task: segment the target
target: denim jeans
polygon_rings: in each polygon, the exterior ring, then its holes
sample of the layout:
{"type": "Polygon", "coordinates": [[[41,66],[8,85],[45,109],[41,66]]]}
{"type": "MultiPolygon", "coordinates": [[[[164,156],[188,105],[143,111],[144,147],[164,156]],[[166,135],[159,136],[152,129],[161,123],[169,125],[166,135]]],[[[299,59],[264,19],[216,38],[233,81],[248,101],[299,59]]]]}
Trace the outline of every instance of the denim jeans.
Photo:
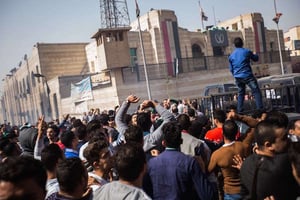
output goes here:
{"type": "Polygon", "coordinates": [[[244,100],[246,92],[246,84],[250,88],[253,96],[254,96],[256,104],[256,108],[258,109],[262,109],[263,107],[262,97],[261,92],[256,79],[255,77],[250,77],[246,78],[235,78],[236,84],[238,88],[238,100],[237,111],[238,113],[242,113],[244,110],[244,100]]]}
{"type": "Polygon", "coordinates": [[[240,194],[226,194],[225,192],[224,196],[224,200],[241,200],[242,198],[240,194]]]}

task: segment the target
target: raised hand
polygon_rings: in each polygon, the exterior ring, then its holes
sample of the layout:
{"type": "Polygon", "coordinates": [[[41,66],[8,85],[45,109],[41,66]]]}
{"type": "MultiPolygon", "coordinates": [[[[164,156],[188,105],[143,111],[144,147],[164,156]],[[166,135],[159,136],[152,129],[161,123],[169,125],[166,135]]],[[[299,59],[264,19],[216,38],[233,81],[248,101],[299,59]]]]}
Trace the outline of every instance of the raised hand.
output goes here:
{"type": "Polygon", "coordinates": [[[154,102],[150,100],[144,100],[141,105],[140,108],[142,110],[143,110],[150,107],[153,108],[155,107],[155,102],[154,102]]]}
{"type": "Polygon", "coordinates": [[[140,99],[140,98],[134,95],[130,95],[127,97],[127,101],[130,103],[137,103],[140,99]]]}

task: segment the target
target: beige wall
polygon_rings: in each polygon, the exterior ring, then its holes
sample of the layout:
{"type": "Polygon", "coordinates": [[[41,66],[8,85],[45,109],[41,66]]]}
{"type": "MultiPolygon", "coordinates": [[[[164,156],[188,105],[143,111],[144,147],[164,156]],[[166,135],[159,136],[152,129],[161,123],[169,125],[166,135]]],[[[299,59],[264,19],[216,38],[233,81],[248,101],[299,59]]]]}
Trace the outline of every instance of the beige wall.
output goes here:
{"type": "MultiPolygon", "coordinates": [[[[23,60],[22,65],[10,76],[5,79],[6,83],[4,87],[5,96],[4,101],[7,108],[5,112],[9,119],[8,120],[19,124],[28,121],[36,122],[39,115],[46,113],[48,121],[59,116],[60,119],[63,114],[76,113],[76,107],[71,98],[66,95],[65,87],[70,81],[76,82],[82,79],[79,74],[87,75],[91,72],[101,72],[101,70],[106,69],[102,61],[106,60],[106,56],[112,56],[109,58],[118,61],[125,60],[128,56],[129,49],[123,55],[121,51],[115,54],[114,49],[119,46],[111,46],[110,49],[98,48],[94,41],[88,44],[84,43],[48,44],[42,43],[36,44],[27,60],[23,60]],[[52,112],[47,114],[48,100],[49,100],[46,88],[46,78],[30,78],[32,73],[39,73],[47,77],[47,82],[51,90],[49,95],[52,108],[52,112]],[[58,114],[53,108],[55,95],[58,99],[57,106],[58,114]],[[31,87],[31,91],[27,92],[27,87],[31,87]],[[25,87],[23,87],[23,79],[25,82],[25,87]],[[27,85],[27,79],[30,80],[27,85]]],[[[161,100],[165,98],[180,98],[187,97],[194,98],[199,97],[202,93],[205,85],[213,83],[230,82],[234,81],[227,69],[216,69],[212,66],[219,66],[221,62],[220,58],[209,59],[212,70],[199,71],[190,73],[183,73],[176,77],[168,77],[160,80],[150,81],[150,86],[153,99],[161,100]]],[[[103,88],[94,89],[94,100],[90,100],[80,107],[89,109],[98,107],[102,109],[112,109],[115,105],[119,104],[130,94],[137,94],[143,99],[147,98],[147,90],[145,82],[138,82],[134,73],[129,77],[131,84],[124,84],[122,73],[120,68],[111,69],[111,85],[103,88]]],[[[161,22],[165,19],[170,19],[177,22],[177,17],[173,11],[163,10],[153,10],[140,18],[142,30],[146,60],[148,64],[166,63],[166,59],[161,27],[161,22]]],[[[252,28],[252,19],[263,20],[260,14],[254,15],[242,15],[222,23],[223,25],[236,23],[238,31],[228,30],[227,34],[229,42],[229,46],[225,48],[225,54],[229,54],[233,49],[232,42],[234,37],[241,36],[245,37],[245,47],[255,49],[254,38],[254,34],[252,28]]],[[[198,44],[206,56],[212,56],[213,52],[207,32],[188,31],[187,29],[178,28],[180,48],[182,58],[192,57],[192,52],[191,45],[198,44]]],[[[137,21],[132,23],[132,31],[128,32],[128,48],[137,48],[138,65],[143,65],[139,35],[137,28],[137,21]]],[[[270,74],[280,74],[280,64],[276,64],[259,66],[253,65],[253,71],[266,71],[270,74]]],[[[278,50],[276,30],[265,30],[267,51],[270,50],[269,44],[274,41],[273,50],[278,50]]],[[[281,30],[280,35],[283,48],[283,36],[281,30]]],[[[289,72],[290,63],[285,63],[289,72]]]]}
{"type": "Polygon", "coordinates": [[[291,56],[299,56],[300,54],[300,50],[295,50],[294,41],[295,40],[300,40],[300,26],[296,26],[290,29],[286,32],[284,33],[285,43],[285,48],[286,50],[290,50],[291,56]]]}
{"type": "Polygon", "coordinates": [[[6,111],[4,111],[8,121],[14,122],[16,124],[21,124],[27,122],[35,124],[40,116],[44,114],[47,120],[51,120],[51,115],[48,111],[49,103],[46,82],[50,88],[49,98],[51,103],[54,92],[58,89],[58,85],[53,83],[52,79],[56,76],[61,75],[67,75],[85,73],[89,70],[88,68],[85,50],[86,43],[76,43],[56,44],[36,43],[33,47],[31,54],[26,56],[27,58],[22,60],[21,65],[16,68],[12,75],[7,77],[4,86],[4,91],[6,95],[4,97],[6,111]],[[37,78],[32,74],[42,74],[46,78],[37,78]]]}
{"type": "Polygon", "coordinates": [[[88,72],[89,70],[87,63],[86,53],[85,48],[88,43],[58,43],[60,44],[54,43],[55,44],[38,43],[37,46],[40,60],[41,72],[44,75],[50,80],[52,78],[58,75],[68,75],[84,73],[88,72]]]}

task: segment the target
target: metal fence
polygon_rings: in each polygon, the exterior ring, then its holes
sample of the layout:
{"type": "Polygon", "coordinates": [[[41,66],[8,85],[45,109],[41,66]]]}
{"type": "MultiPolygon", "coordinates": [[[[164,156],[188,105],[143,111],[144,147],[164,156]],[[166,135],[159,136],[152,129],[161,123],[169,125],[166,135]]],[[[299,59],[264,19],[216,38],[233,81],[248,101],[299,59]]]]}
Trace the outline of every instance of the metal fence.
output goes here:
{"type": "MultiPolygon", "coordinates": [[[[177,74],[184,73],[206,70],[223,69],[228,68],[228,54],[223,56],[205,56],[198,58],[181,58],[177,59],[170,63],[148,64],[147,65],[148,79],[151,80],[165,79],[169,77],[175,77],[177,74]]],[[[145,81],[145,73],[143,65],[138,65],[131,67],[126,67],[122,68],[123,79],[125,83],[130,83],[134,82],[145,81]]],[[[274,63],[280,63],[279,55],[279,51],[271,51],[264,53],[259,53],[260,60],[255,64],[274,63]]],[[[282,53],[283,61],[290,61],[289,51],[283,51],[282,53]]]]}
{"type": "MultiPolygon", "coordinates": [[[[276,110],[287,112],[295,112],[300,113],[300,84],[296,85],[288,85],[269,88],[265,88],[261,89],[263,100],[264,106],[267,111],[276,110]]],[[[198,98],[199,107],[202,112],[209,117],[211,117],[213,110],[218,109],[226,110],[226,107],[230,105],[237,105],[237,92],[229,92],[227,93],[217,94],[213,94],[209,96],[201,97],[198,98]]],[[[248,91],[248,98],[244,102],[244,106],[245,114],[251,114],[256,110],[256,106],[255,99],[252,98],[250,91],[248,91]]]]}

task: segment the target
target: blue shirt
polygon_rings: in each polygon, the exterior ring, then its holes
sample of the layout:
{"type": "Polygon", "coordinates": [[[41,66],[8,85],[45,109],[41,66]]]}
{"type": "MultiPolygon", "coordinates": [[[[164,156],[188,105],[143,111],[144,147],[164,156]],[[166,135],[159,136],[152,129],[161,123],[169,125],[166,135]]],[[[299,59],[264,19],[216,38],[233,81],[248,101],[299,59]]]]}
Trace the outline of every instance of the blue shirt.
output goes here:
{"type": "Polygon", "coordinates": [[[252,77],[253,75],[250,63],[251,60],[256,61],[258,61],[259,57],[251,51],[249,49],[243,48],[236,48],[231,54],[229,57],[229,64],[230,71],[235,78],[245,78],[252,77]]]}
{"type": "Polygon", "coordinates": [[[214,190],[212,184],[208,180],[206,176],[202,171],[197,161],[192,157],[184,154],[174,149],[167,149],[156,157],[149,160],[148,167],[148,171],[144,179],[144,190],[154,199],[159,199],[163,200],[172,199],[192,199],[193,192],[193,188],[195,188],[198,197],[206,200],[213,199],[214,195],[214,190]]]}
{"type": "Polygon", "coordinates": [[[75,157],[79,158],[79,154],[78,151],[68,148],[65,148],[65,152],[64,153],[66,158],[71,158],[75,157]]]}

